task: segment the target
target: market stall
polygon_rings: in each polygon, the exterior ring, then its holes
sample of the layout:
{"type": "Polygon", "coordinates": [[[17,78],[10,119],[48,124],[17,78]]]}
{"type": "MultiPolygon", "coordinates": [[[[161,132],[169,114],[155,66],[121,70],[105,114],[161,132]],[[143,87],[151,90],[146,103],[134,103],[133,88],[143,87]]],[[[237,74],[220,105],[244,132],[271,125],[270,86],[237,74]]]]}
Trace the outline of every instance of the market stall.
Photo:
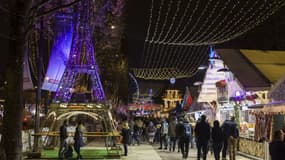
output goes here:
{"type": "Polygon", "coordinates": [[[132,115],[137,116],[149,116],[147,115],[158,116],[159,118],[159,112],[161,109],[161,105],[155,104],[140,104],[135,103],[131,104],[128,104],[128,110],[132,115]]]}

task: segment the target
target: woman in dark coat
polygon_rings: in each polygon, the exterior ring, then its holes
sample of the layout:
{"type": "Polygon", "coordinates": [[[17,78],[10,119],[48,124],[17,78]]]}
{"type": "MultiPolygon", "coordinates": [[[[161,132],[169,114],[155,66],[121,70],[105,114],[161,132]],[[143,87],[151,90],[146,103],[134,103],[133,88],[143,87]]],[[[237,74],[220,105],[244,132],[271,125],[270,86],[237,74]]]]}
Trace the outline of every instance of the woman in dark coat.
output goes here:
{"type": "Polygon", "coordinates": [[[121,134],[123,138],[122,141],[124,148],[124,156],[127,156],[128,152],[128,146],[130,134],[130,130],[127,122],[125,123],[124,123],[122,128],[122,132],[121,134]]]}
{"type": "Polygon", "coordinates": [[[271,160],[278,160],[285,159],[285,143],[283,142],[284,138],[284,132],[282,130],[278,130],[274,132],[273,139],[271,143],[269,145],[269,151],[271,158],[271,160]]]}
{"type": "Polygon", "coordinates": [[[220,153],[222,149],[223,145],[223,141],[224,141],[223,137],[224,137],[222,129],[219,124],[219,122],[220,121],[216,120],[214,122],[214,128],[213,126],[211,135],[213,143],[213,148],[215,159],[215,160],[219,160],[220,158],[220,153]]]}

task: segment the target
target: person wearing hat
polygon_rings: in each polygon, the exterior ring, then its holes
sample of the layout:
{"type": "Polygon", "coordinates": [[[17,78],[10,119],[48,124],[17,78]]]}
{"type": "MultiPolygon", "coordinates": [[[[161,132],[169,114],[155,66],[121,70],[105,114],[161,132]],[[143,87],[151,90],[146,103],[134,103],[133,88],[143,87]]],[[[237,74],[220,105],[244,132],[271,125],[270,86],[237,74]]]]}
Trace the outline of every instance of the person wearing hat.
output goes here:
{"type": "Polygon", "coordinates": [[[129,141],[130,131],[129,126],[127,122],[126,121],[123,125],[122,129],[122,133],[121,134],[123,138],[122,141],[124,148],[124,156],[127,156],[128,154],[128,147],[129,141]]]}

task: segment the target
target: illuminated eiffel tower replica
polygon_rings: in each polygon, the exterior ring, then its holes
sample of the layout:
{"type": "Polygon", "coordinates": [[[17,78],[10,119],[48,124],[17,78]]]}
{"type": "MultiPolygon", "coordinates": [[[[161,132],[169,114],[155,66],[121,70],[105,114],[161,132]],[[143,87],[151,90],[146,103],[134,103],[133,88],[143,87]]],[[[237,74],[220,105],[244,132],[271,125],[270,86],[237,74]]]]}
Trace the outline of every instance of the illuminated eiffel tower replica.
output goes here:
{"type": "MultiPolygon", "coordinates": [[[[69,56],[65,63],[66,67],[55,94],[54,103],[50,104],[48,112],[46,116],[46,120],[42,123],[46,130],[42,129],[42,132],[36,134],[39,136],[45,136],[42,146],[49,148],[54,148],[57,143],[56,142],[59,130],[59,126],[65,119],[72,123],[76,119],[77,122],[81,122],[86,125],[91,124],[93,126],[84,131],[83,132],[83,136],[104,138],[107,155],[117,156],[120,157],[120,149],[115,138],[120,136],[119,132],[116,130],[112,114],[111,113],[111,105],[106,100],[105,95],[98,72],[98,67],[95,60],[94,53],[94,46],[92,40],[93,27],[92,21],[94,11],[95,1],[90,0],[79,1],[74,11],[77,14],[73,15],[75,25],[74,26],[72,42],[69,56]],[[81,81],[86,79],[87,77],[92,81],[91,89],[92,101],[79,101],[74,101],[73,90],[76,86],[82,87],[81,81]]],[[[69,132],[75,132],[75,130],[69,127],[69,132]]],[[[58,19],[62,22],[65,19],[58,19]]],[[[86,139],[86,143],[88,143],[89,139],[86,139]]]]}
{"type": "Polygon", "coordinates": [[[54,99],[54,101],[58,103],[69,103],[72,96],[73,89],[75,85],[76,81],[80,75],[85,74],[89,75],[92,82],[91,97],[93,101],[102,102],[105,100],[105,96],[98,72],[98,67],[94,55],[94,47],[92,39],[93,27],[91,23],[92,13],[92,8],[91,1],[88,0],[83,2],[79,3],[77,12],[76,17],[74,32],[71,48],[68,61],[66,65],[66,68],[58,87],[54,99]]]}

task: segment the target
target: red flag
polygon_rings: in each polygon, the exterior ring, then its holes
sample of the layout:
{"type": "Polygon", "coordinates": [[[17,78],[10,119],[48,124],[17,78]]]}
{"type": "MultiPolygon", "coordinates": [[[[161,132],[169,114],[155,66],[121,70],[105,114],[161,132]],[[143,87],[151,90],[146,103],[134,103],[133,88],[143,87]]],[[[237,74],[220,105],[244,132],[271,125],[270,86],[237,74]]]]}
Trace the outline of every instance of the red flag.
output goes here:
{"type": "Polygon", "coordinates": [[[183,100],[184,106],[183,104],[184,111],[187,111],[192,103],[193,101],[191,94],[188,87],[186,85],[186,87],[183,100]]]}

